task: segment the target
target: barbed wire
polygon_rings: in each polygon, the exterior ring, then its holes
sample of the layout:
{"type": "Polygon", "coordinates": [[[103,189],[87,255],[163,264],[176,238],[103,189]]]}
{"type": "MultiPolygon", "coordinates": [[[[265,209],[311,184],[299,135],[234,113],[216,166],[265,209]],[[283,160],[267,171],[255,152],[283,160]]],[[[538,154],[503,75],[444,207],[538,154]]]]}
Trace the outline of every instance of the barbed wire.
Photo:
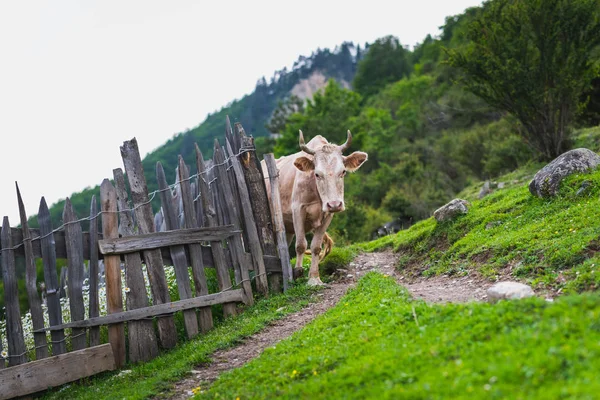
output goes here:
{"type": "MultiPolygon", "coordinates": [[[[204,171],[194,174],[183,180],[177,179],[175,183],[170,185],[163,189],[158,189],[150,193],[149,194],[149,200],[141,203],[132,208],[115,211],[99,211],[96,215],[85,217],[72,221],[64,222],[59,226],[46,234],[37,236],[33,238],[29,238],[25,239],[20,243],[11,247],[0,248],[0,252],[12,250],[14,251],[23,246],[26,241],[34,241],[43,239],[52,235],[64,229],[66,226],[88,221],[93,221],[103,214],[133,212],[139,208],[151,203],[157,194],[163,192],[174,189],[183,182],[190,181],[198,177],[206,183],[206,181],[201,175],[206,175],[214,168],[227,164],[233,159],[243,154],[255,150],[251,149],[241,149],[237,154],[229,156],[222,162],[218,163],[214,163],[204,171]]],[[[210,185],[218,179],[216,177],[206,184],[210,185]]],[[[192,200],[195,202],[201,197],[201,193],[192,200]]]]}

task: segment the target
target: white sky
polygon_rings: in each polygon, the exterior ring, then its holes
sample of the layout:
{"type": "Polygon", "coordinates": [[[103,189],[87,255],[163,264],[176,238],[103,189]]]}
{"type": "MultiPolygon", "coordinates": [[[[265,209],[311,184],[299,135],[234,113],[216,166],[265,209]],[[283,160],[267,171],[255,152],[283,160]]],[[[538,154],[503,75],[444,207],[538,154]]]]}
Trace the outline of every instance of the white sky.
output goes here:
{"type": "Polygon", "coordinates": [[[256,81],[263,76],[269,79],[276,70],[291,66],[300,55],[309,55],[318,48],[333,48],[345,41],[363,44],[392,34],[411,47],[424,39],[427,34],[437,35],[447,16],[461,13],[468,7],[481,5],[479,0],[360,1],[240,1],[58,0],[46,1],[0,0],[0,131],[1,137],[0,216],[8,215],[12,226],[19,224],[15,187],[17,181],[24,199],[28,216],[36,214],[41,196],[45,196],[49,205],[85,188],[97,185],[105,178],[112,178],[112,169],[122,166],[119,145],[136,136],[143,157],[177,133],[196,126],[209,114],[253,91],[256,81]]]}

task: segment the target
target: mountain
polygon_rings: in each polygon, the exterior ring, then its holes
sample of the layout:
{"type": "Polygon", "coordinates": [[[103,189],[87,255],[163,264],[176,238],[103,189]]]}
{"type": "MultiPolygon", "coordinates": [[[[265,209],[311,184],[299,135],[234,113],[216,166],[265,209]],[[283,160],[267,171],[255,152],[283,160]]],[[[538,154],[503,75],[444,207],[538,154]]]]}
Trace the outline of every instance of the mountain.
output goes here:
{"type": "MultiPolygon", "coordinates": [[[[362,52],[360,45],[356,45],[351,42],[345,42],[333,49],[318,49],[309,56],[300,56],[291,69],[284,68],[275,72],[268,82],[265,76],[259,79],[253,92],[233,101],[207,117],[204,121],[194,128],[175,135],[164,144],[144,157],[142,162],[150,193],[157,189],[155,170],[156,163],[160,160],[167,174],[173,174],[178,162],[178,156],[181,154],[188,165],[195,165],[194,152],[194,143],[198,143],[205,157],[211,158],[214,139],[223,137],[225,120],[228,115],[232,123],[241,122],[246,133],[256,138],[267,137],[269,133],[266,126],[279,102],[292,94],[302,99],[310,98],[332,78],[342,86],[349,88],[356,71],[357,63],[361,58],[362,52]]],[[[92,188],[87,188],[69,197],[79,218],[89,216],[89,205],[93,194],[99,199],[99,185],[92,188]]],[[[49,208],[54,228],[61,225],[64,200],[61,200],[49,208]]],[[[37,215],[29,218],[30,226],[37,227],[37,215]]],[[[87,230],[87,223],[83,223],[83,229],[87,230]]],[[[174,177],[168,175],[167,179],[172,180],[174,177]]]]}

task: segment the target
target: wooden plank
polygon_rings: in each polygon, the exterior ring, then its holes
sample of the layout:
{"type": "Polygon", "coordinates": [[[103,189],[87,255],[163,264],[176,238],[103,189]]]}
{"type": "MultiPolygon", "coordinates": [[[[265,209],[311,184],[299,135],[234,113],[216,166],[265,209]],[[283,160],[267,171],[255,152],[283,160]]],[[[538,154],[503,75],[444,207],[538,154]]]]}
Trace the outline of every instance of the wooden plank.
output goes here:
{"type": "MultiPolygon", "coordinates": [[[[42,197],[40,203],[38,214],[38,223],[40,227],[40,247],[43,265],[44,275],[44,280],[46,287],[46,302],[48,310],[49,320],[50,326],[62,325],[62,311],[59,296],[60,292],[56,266],[56,257],[54,236],[52,233],[52,227],[50,214],[44,197],[42,197]]],[[[63,330],[51,331],[52,355],[58,355],[66,352],[66,346],[64,332],[63,330]]]]}
{"type": "Polygon", "coordinates": [[[82,328],[87,328],[95,326],[107,325],[120,323],[158,316],[195,308],[208,307],[213,305],[230,303],[243,302],[244,293],[242,289],[234,289],[228,291],[216,293],[168,303],[150,306],[145,308],[124,311],[122,312],[75,322],[69,322],[57,327],[45,327],[44,331],[51,331],[57,329],[64,329],[77,327],[82,328]]]}
{"type": "Polygon", "coordinates": [[[6,369],[0,371],[0,400],[23,396],[42,391],[103,372],[116,369],[110,344],[105,344],[56,356],[6,369]]]}
{"type": "MultiPolygon", "coordinates": [[[[21,224],[21,228],[23,233],[23,244],[25,255],[26,288],[28,297],[33,329],[39,329],[44,327],[44,319],[41,301],[37,289],[37,271],[33,254],[30,231],[28,224],[27,217],[24,205],[18,185],[15,182],[21,224]]],[[[36,351],[36,359],[41,359],[49,356],[46,334],[34,334],[34,340],[36,351]]]]}
{"type": "MultiPolygon", "coordinates": [[[[185,228],[190,229],[198,227],[195,209],[193,204],[192,189],[189,179],[189,170],[181,156],[179,156],[179,179],[181,187],[182,204],[183,208],[185,228]]],[[[201,296],[209,294],[202,255],[202,246],[198,243],[193,243],[188,245],[196,296],[201,296]]],[[[198,317],[201,331],[206,332],[213,328],[212,311],[210,307],[206,307],[199,310],[198,317]]]]}
{"type": "MultiPolygon", "coordinates": [[[[63,230],[54,232],[55,251],[57,258],[61,258],[66,259],[67,257],[65,239],[65,234],[63,230]]],[[[30,232],[32,239],[32,247],[34,258],[42,258],[40,236],[42,236],[39,229],[34,228],[30,228],[30,232]]],[[[83,258],[88,261],[90,257],[89,238],[89,232],[83,232],[83,258]]],[[[23,243],[23,234],[21,229],[13,227],[11,230],[12,243],[23,243]]],[[[15,256],[20,257],[25,257],[24,247],[20,246],[14,249],[15,256]]],[[[102,234],[98,234],[100,240],[102,234]]]]}
{"type": "MultiPolygon", "coordinates": [[[[105,268],[106,292],[108,314],[123,312],[122,290],[120,260],[120,256],[108,256],[104,258],[105,268]]],[[[116,190],[108,179],[104,179],[101,185],[100,190],[102,215],[102,227],[104,236],[108,238],[118,237],[117,198],[116,190]]],[[[125,336],[123,324],[110,325],[108,331],[109,341],[112,347],[115,363],[118,369],[125,364],[126,359],[125,336]]]]}
{"type": "MultiPolygon", "coordinates": [[[[144,320],[140,321],[133,321],[128,324],[129,362],[134,363],[148,361],[158,356],[158,345],[156,336],[154,332],[153,322],[150,320],[144,320]]],[[[143,308],[148,306],[149,300],[145,285],[143,273],[140,253],[130,253],[124,255],[126,287],[130,289],[126,292],[126,306],[127,310],[143,308]]],[[[131,207],[128,201],[128,196],[125,184],[123,172],[120,168],[113,170],[113,174],[117,192],[117,199],[120,219],[119,232],[124,236],[131,236],[135,235],[134,223],[129,211],[131,207]]]]}
{"type": "MultiPolygon", "coordinates": [[[[225,156],[218,142],[219,141],[215,141],[214,153],[213,157],[217,166],[216,168],[217,176],[221,183],[221,187],[223,191],[225,204],[224,210],[228,220],[232,222],[237,231],[240,227],[240,223],[232,188],[226,172],[225,156]]],[[[234,266],[236,273],[236,284],[242,286],[246,295],[246,304],[251,305],[254,303],[248,267],[243,256],[244,251],[241,234],[238,234],[231,237],[228,243],[232,254],[234,266]]]]}
{"type": "MultiPolygon", "coordinates": [[[[175,273],[178,291],[180,299],[188,299],[192,297],[188,268],[188,263],[183,245],[178,244],[170,246],[170,251],[175,273]]],[[[177,214],[174,207],[172,199],[172,192],[168,185],[162,164],[157,161],[156,168],[156,172],[163,212],[165,219],[166,228],[169,230],[175,230],[179,229],[177,214]]],[[[198,321],[195,311],[191,310],[187,310],[183,312],[185,328],[189,339],[194,337],[199,333],[198,321]]]]}
{"type": "Polygon", "coordinates": [[[287,291],[288,285],[293,279],[292,269],[290,262],[290,258],[283,219],[282,208],[279,189],[279,173],[276,165],[274,155],[271,153],[267,153],[264,158],[269,176],[271,194],[270,198],[273,213],[272,217],[274,222],[277,241],[277,246],[283,273],[283,279],[284,291],[287,291]]]}
{"type": "MultiPolygon", "coordinates": [[[[265,185],[265,181],[261,166],[256,155],[253,138],[243,135],[241,139],[243,154],[238,157],[242,166],[249,194],[255,221],[257,225],[260,241],[264,254],[277,256],[277,249],[274,236],[269,204],[265,185]]],[[[276,292],[280,291],[281,283],[281,274],[271,274],[270,277],[271,290],[276,292]]],[[[242,124],[236,123],[239,127],[239,131],[243,132],[242,124]]]]}
{"type": "MultiPolygon", "coordinates": [[[[67,196],[63,213],[64,228],[65,232],[67,255],[68,281],[67,288],[72,322],[73,321],[81,320],[85,318],[85,310],[82,287],[83,281],[83,259],[82,232],[80,222],[79,223],[70,200],[67,196]]],[[[73,329],[71,337],[71,342],[74,350],[79,350],[86,347],[87,340],[85,330],[73,329]]]]}
{"type": "Polygon", "coordinates": [[[59,286],[59,297],[62,298],[67,298],[68,296],[65,288],[67,287],[67,282],[68,270],[67,266],[66,266],[61,267],[59,286]]]}
{"type": "Polygon", "coordinates": [[[3,220],[2,229],[0,235],[0,242],[3,250],[2,255],[2,271],[4,290],[4,301],[6,312],[6,331],[8,346],[8,366],[18,365],[27,361],[26,352],[19,303],[17,281],[14,252],[12,249],[13,245],[11,240],[9,219],[5,216],[3,220]]]}
{"type": "MultiPolygon", "coordinates": [[[[98,264],[99,260],[98,253],[98,207],[96,198],[93,194],[90,205],[90,219],[89,244],[90,251],[89,266],[89,313],[89,317],[98,317],[99,315],[98,269],[98,264]]],[[[89,333],[89,343],[90,347],[96,346],[100,344],[100,333],[99,328],[92,328],[89,333]]]]}
{"type": "Polygon", "coordinates": [[[183,229],[171,230],[164,232],[157,232],[129,237],[113,238],[105,238],[99,241],[100,252],[105,255],[123,254],[145,250],[159,249],[160,248],[195,243],[199,243],[203,241],[219,241],[237,233],[232,224],[220,227],[183,229]]]}
{"type": "MultiPolygon", "coordinates": [[[[206,166],[201,152],[197,144],[195,144],[197,169],[199,176],[199,184],[201,196],[203,203],[203,208],[205,212],[204,216],[208,226],[213,227],[217,225],[215,209],[212,201],[211,192],[207,180],[206,166]]],[[[231,281],[226,263],[226,260],[221,241],[211,241],[211,248],[217,275],[218,284],[221,291],[231,287],[231,281]]],[[[235,304],[223,304],[224,316],[231,316],[236,314],[236,308],[235,304]]]]}
{"type": "MultiPolygon", "coordinates": [[[[0,370],[6,367],[6,363],[5,358],[0,356],[0,370]]],[[[1,333],[0,335],[0,354],[2,354],[3,350],[3,341],[1,333]]]]}
{"type": "MultiPolygon", "coordinates": [[[[266,270],[263,256],[264,256],[259,237],[257,226],[255,222],[251,204],[250,197],[244,176],[243,170],[237,157],[232,157],[231,160],[236,177],[237,185],[241,203],[242,213],[245,223],[245,231],[248,237],[248,243],[252,256],[255,274],[256,287],[259,292],[264,295],[268,295],[268,286],[266,274],[266,270]]],[[[231,144],[228,143],[229,152],[232,153],[231,144]]]]}
{"type": "MultiPolygon", "coordinates": [[[[136,138],[129,141],[124,142],[120,149],[131,193],[131,197],[134,207],[138,230],[142,234],[155,233],[155,228],[153,224],[153,214],[138,147],[136,138]]],[[[171,302],[168,286],[165,275],[163,262],[160,249],[142,251],[144,257],[152,292],[152,297],[154,304],[162,304],[171,302]]],[[[177,334],[173,316],[159,317],[158,324],[160,343],[163,348],[172,348],[176,346],[177,340],[177,334]]]]}

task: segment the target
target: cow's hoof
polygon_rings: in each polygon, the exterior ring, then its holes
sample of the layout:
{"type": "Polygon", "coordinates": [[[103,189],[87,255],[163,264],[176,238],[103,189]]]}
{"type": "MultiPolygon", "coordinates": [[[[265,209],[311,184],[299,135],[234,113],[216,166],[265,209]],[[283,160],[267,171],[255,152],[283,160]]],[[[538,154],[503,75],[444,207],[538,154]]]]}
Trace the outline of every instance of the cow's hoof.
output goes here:
{"type": "Polygon", "coordinates": [[[310,286],[325,286],[325,285],[321,280],[319,277],[314,278],[313,276],[313,278],[309,278],[307,285],[310,286]]]}

